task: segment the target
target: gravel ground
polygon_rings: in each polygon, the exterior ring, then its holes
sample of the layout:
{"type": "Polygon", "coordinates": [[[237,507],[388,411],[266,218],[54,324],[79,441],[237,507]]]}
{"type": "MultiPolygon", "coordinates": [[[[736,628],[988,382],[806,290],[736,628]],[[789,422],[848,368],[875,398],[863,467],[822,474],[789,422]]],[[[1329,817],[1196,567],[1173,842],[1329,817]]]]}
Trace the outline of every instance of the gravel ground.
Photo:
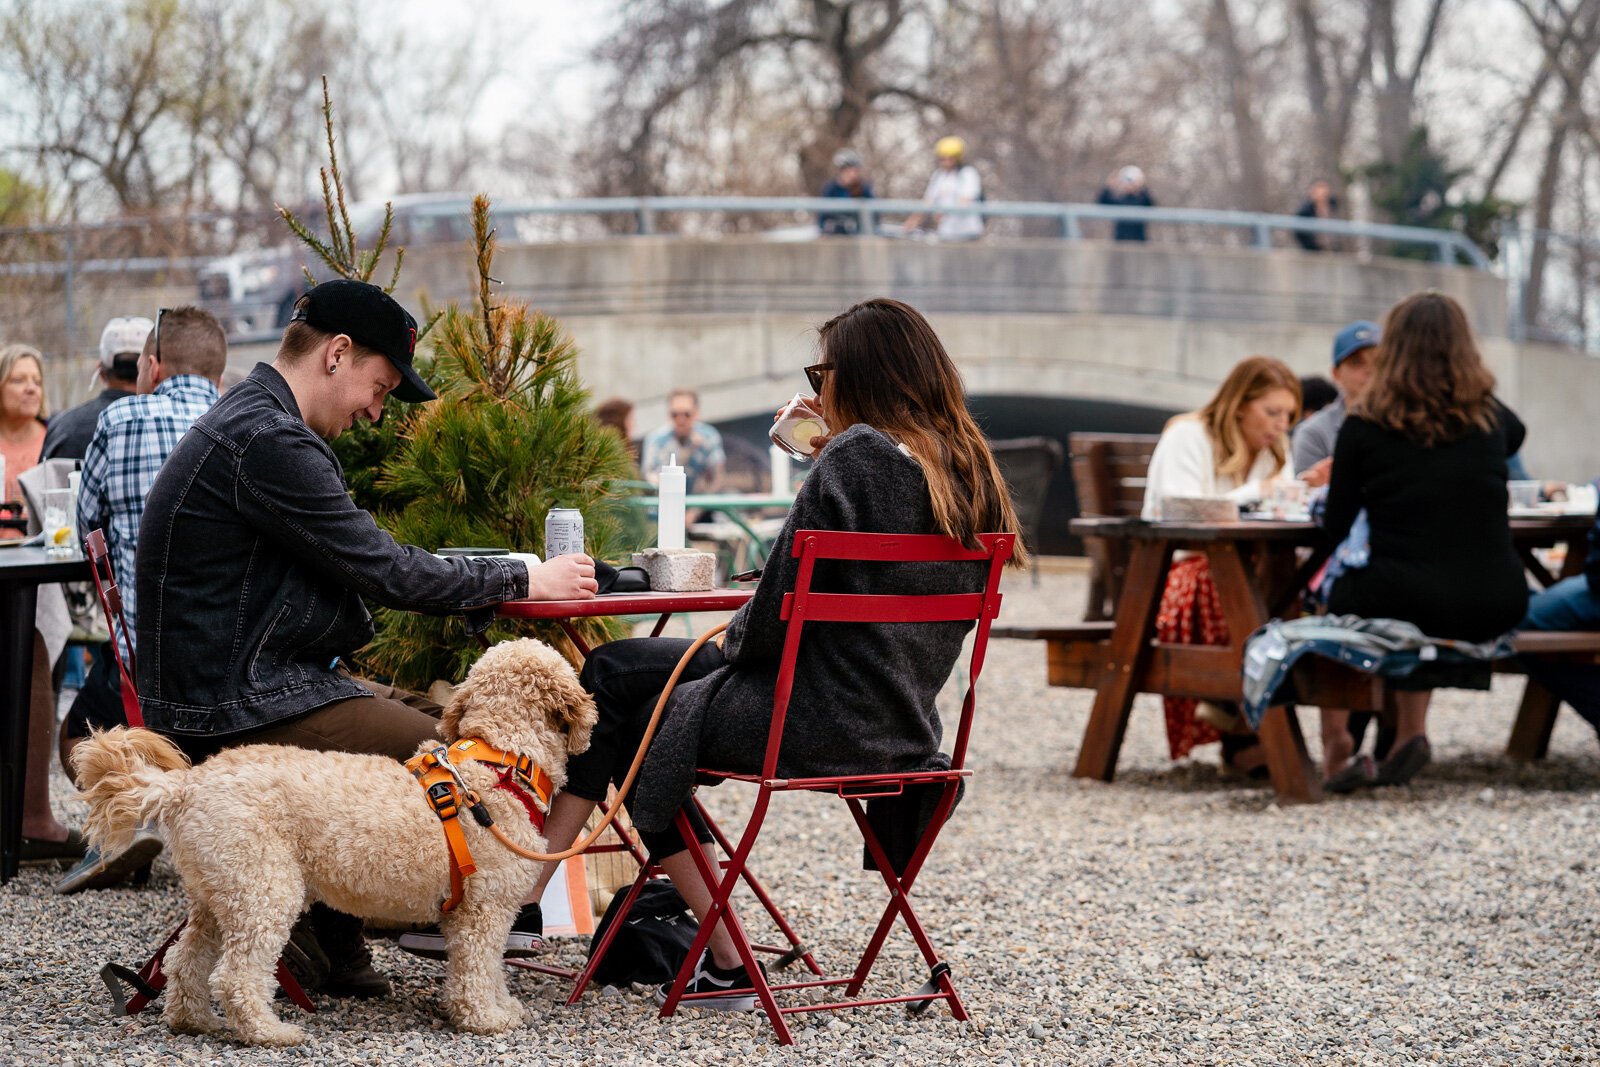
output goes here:
{"type": "MultiPolygon", "coordinates": [[[[985,670],[971,759],[977,777],[918,885],[919,913],[951,962],[972,1021],[958,1024],[941,1005],[914,1019],[893,1007],[792,1017],[798,1046],[780,1049],[762,1017],[688,1013],[659,1021],[643,990],[592,995],[566,1009],[562,982],[514,970],[511,990],[533,1008],[529,1029],[494,1039],[458,1034],[445,1027],[437,1003],[438,966],[377,942],[378,963],[395,979],[396,996],[381,1003],[323,1002],[301,1049],[259,1050],[168,1033],[155,1012],[114,1020],[96,972],[103,960],[141,961],[182,913],[175,874],[161,864],[150,887],[59,898],[48,891],[56,872],[32,867],[0,891],[0,1063],[712,1064],[760,1059],[771,1062],[1073,1064],[1559,1064],[1600,1062],[1600,907],[1594,842],[1600,835],[1600,748],[1591,729],[1564,711],[1544,765],[1520,769],[1500,758],[1522,681],[1501,679],[1492,693],[1441,693],[1431,728],[1437,762],[1411,787],[1280,810],[1265,787],[1219,780],[1214,746],[1194,762],[1169,763],[1156,702],[1140,698],[1114,785],[1069,777],[1091,694],[1045,687],[1042,647],[1027,642],[995,641],[985,670]]],[[[844,806],[805,796],[769,815],[757,866],[829,969],[846,967],[882,903],[881,882],[861,869],[844,806]]],[[[1080,573],[1054,569],[1037,583],[1008,578],[1006,623],[1054,622],[1083,603],[1080,573]]],[[[911,990],[925,978],[908,936],[892,938],[874,987],[892,994],[911,990]]],[[[550,952],[557,962],[578,963],[583,944],[561,939],[550,952]]],[[[730,815],[748,798],[724,787],[714,807],[730,815]]],[[[58,797],[77,822],[82,814],[58,774],[58,797]]],[[[957,704],[953,686],[942,698],[948,722],[957,704]]],[[[1301,712],[1314,747],[1314,713],[1301,712]]]]}

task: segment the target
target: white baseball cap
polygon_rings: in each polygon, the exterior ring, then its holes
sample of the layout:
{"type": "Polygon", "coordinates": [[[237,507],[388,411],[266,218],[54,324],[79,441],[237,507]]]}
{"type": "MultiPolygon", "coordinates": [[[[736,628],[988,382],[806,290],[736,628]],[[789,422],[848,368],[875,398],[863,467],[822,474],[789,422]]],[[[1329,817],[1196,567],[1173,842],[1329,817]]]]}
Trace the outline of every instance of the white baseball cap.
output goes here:
{"type": "Polygon", "coordinates": [[[103,368],[111,368],[119,356],[139,356],[149,335],[154,328],[153,320],[142,317],[133,316],[112,318],[103,330],[100,342],[100,361],[103,368]]]}

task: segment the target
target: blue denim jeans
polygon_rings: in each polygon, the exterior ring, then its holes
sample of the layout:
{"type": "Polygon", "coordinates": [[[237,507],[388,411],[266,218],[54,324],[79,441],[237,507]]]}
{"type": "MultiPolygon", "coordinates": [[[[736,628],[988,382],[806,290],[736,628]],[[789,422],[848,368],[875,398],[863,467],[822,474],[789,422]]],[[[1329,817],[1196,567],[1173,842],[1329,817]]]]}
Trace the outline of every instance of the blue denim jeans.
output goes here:
{"type": "MultiPolygon", "coordinates": [[[[1565,579],[1531,597],[1526,617],[1519,628],[1525,630],[1564,631],[1600,630],[1600,599],[1595,596],[1583,575],[1565,579]]],[[[1543,662],[1527,659],[1528,675],[1568,704],[1600,732],[1600,666],[1581,664],[1543,662]]]]}
{"type": "Polygon", "coordinates": [[[1600,603],[1589,586],[1585,576],[1579,575],[1563,580],[1531,597],[1526,617],[1518,629],[1552,631],[1600,630],[1600,603]]]}

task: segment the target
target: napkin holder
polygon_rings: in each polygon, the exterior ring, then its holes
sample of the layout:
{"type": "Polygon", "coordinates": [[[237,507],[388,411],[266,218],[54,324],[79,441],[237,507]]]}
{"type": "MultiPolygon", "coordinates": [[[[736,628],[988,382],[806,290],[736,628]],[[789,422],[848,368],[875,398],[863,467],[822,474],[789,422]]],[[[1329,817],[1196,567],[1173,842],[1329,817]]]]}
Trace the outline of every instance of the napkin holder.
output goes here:
{"type": "Polygon", "coordinates": [[[1236,502],[1225,497],[1173,496],[1161,500],[1161,521],[1172,522],[1196,522],[1205,523],[1238,521],[1240,517],[1239,508],[1236,502]]]}
{"type": "Polygon", "coordinates": [[[693,549],[670,549],[652,548],[633,554],[633,565],[644,569],[649,577],[651,590],[679,592],[708,591],[714,588],[716,557],[714,553],[693,549]]]}

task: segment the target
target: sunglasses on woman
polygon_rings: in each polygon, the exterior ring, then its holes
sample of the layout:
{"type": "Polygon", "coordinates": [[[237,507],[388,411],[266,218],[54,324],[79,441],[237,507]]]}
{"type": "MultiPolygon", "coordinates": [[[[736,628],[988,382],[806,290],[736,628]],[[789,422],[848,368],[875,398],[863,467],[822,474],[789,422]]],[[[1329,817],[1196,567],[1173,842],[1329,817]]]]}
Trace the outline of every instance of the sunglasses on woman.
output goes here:
{"type": "Polygon", "coordinates": [[[805,367],[804,372],[809,383],[814,392],[819,395],[822,391],[825,374],[832,369],[830,363],[820,363],[805,367]]]}

